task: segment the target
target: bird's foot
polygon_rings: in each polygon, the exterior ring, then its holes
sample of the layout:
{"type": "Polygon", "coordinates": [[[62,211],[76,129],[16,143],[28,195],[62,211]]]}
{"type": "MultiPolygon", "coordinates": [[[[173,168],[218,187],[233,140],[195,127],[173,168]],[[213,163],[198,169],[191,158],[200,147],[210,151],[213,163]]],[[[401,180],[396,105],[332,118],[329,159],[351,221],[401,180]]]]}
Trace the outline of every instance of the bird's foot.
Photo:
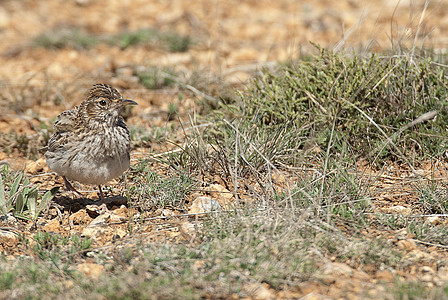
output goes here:
{"type": "Polygon", "coordinates": [[[79,195],[79,196],[83,196],[80,192],[75,189],[65,177],[66,176],[62,176],[64,180],[65,184],[66,190],[71,191],[79,195]]]}

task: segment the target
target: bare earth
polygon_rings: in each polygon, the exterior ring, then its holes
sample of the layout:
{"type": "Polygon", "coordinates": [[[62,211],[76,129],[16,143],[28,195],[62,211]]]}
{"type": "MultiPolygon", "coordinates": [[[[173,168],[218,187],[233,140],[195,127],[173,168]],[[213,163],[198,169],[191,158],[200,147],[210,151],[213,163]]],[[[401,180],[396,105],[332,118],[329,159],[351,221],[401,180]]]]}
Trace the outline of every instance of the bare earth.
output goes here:
{"type": "MultiPolygon", "coordinates": [[[[229,89],[241,87],[257,68],[275,62],[299,58],[314,51],[310,41],[324,47],[338,49],[353,48],[361,52],[387,50],[398,44],[424,46],[445,53],[448,45],[448,0],[431,1],[425,10],[425,1],[390,1],[384,0],[362,1],[347,0],[273,1],[260,0],[234,1],[142,1],[59,0],[31,1],[4,0],[0,4],[0,94],[0,133],[14,132],[26,136],[39,147],[42,136],[41,123],[49,126],[59,113],[80,103],[90,85],[100,82],[111,84],[126,97],[140,103],[127,120],[128,127],[137,126],[150,132],[152,127],[165,127],[170,103],[178,103],[180,91],[168,88],[148,90],[137,81],[134,71],[141,67],[169,67],[188,78],[194,74],[199,74],[204,78],[220,78],[229,89]],[[101,43],[90,49],[47,49],[31,45],[33,38],[44,32],[49,32],[61,27],[76,27],[97,35],[109,35],[146,28],[153,28],[165,32],[171,31],[192,37],[194,45],[186,52],[170,52],[160,47],[136,46],[124,49],[101,43]]],[[[136,211],[123,205],[126,201],[118,197],[110,200],[107,222],[120,224],[108,227],[99,234],[87,226],[100,214],[88,199],[81,203],[72,201],[71,194],[63,192],[59,195],[58,210],[54,209],[38,222],[37,228],[25,222],[17,226],[17,230],[30,237],[38,230],[57,232],[66,236],[74,233],[95,236],[95,247],[123,245],[133,243],[126,234],[126,219],[136,211]]],[[[394,282],[390,271],[366,273],[341,264],[328,271],[327,286],[309,282],[293,294],[264,287],[272,297],[294,298],[309,295],[326,295],[332,298],[355,297],[364,289],[373,289],[376,281],[394,282]]],[[[438,261],[448,259],[445,249],[420,244],[400,232],[370,229],[365,232],[366,236],[382,235],[415,258],[415,265],[401,273],[408,278],[414,278],[433,286],[448,281],[448,270],[436,271],[438,261]]],[[[25,172],[44,189],[62,185],[62,180],[50,171],[39,152],[0,151],[0,163],[25,172]]],[[[178,225],[162,230],[152,225],[144,225],[136,229],[146,241],[185,242],[194,234],[186,230],[190,221],[180,218],[178,225]]],[[[412,200],[417,196],[410,191],[399,196],[378,195],[375,205],[379,210],[387,212],[413,212],[412,200]]],[[[383,174],[377,185],[398,188],[409,171],[401,166],[391,165],[388,175],[383,174]]],[[[195,101],[197,93],[182,93],[183,97],[179,105],[179,114],[185,121],[193,112],[201,109],[195,101]]],[[[0,240],[0,251],[10,258],[31,252],[15,241],[0,240]]],[[[133,148],[131,163],[161,151],[156,144],[150,143],[133,148]]],[[[111,183],[115,196],[126,190],[126,183],[116,181],[111,183]]],[[[0,147],[9,149],[16,141],[0,136],[0,147]]],[[[156,217],[181,213],[176,211],[160,210],[147,217],[156,217]]],[[[85,186],[87,198],[97,200],[93,187],[85,186]]],[[[153,223],[164,226],[164,219],[155,219],[153,223]]],[[[429,165],[420,171],[424,173],[432,169],[429,165]]],[[[90,276],[92,271],[87,267],[85,273],[90,276]]],[[[179,142],[182,138],[182,132],[179,128],[179,142]]],[[[162,175],[164,166],[158,166],[162,175]]]]}

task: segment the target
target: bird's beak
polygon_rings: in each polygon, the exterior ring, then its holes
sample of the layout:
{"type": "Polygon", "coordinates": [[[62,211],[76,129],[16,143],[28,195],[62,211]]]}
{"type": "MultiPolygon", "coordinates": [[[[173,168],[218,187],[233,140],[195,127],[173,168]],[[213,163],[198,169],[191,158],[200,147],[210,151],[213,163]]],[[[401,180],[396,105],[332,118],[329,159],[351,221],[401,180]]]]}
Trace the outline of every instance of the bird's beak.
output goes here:
{"type": "Polygon", "coordinates": [[[123,107],[129,105],[138,105],[138,103],[132,100],[126,99],[122,99],[122,101],[118,103],[119,108],[120,107],[123,107]]]}

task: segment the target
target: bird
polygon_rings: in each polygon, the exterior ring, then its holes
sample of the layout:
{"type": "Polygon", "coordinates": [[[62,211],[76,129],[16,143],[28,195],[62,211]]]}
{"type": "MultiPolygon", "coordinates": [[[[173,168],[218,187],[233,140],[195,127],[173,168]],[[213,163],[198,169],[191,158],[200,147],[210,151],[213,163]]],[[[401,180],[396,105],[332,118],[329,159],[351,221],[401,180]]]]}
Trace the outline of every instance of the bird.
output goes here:
{"type": "Polygon", "coordinates": [[[66,189],[82,196],[71,184],[69,180],[73,180],[83,184],[98,185],[100,204],[105,203],[101,186],[109,181],[122,175],[130,167],[130,133],[120,113],[125,106],[139,104],[135,101],[123,98],[121,94],[114,88],[106,84],[98,83],[91,87],[86,98],[80,105],[59,114],[56,118],[54,125],[55,132],[49,141],[44,154],[48,167],[63,178],[66,189]]]}

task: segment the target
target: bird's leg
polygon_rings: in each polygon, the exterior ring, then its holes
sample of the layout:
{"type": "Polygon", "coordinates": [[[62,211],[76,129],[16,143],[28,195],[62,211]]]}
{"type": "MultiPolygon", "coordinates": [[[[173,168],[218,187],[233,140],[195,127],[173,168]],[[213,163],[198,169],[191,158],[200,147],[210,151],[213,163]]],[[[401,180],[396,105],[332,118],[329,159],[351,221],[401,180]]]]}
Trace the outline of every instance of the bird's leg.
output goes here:
{"type": "Polygon", "coordinates": [[[98,185],[100,200],[100,204],[104,204],[105,203],[103,193],[101,187],[101,185],[98,185]]]}
{"type": "Polygon", "coordinates": [[[65,177],[66,176],[62,176],[64,180],[66,189],[69,191],[70,191],[74,192],[80,196],[82,196],[82,194],[73,187],[70,183],[65,177]]]}

